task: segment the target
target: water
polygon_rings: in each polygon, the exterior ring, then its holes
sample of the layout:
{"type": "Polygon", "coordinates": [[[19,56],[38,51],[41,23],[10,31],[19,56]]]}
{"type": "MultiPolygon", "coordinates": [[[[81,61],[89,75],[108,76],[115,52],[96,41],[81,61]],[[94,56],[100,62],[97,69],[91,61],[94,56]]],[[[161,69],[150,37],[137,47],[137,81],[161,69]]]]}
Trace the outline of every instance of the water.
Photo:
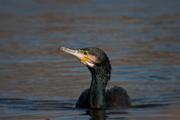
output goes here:
{"type": "Polygon", "coordinates": [[[7,120],[72,120],[87,120],[91,119],[96,120],[106,119],[111,120],[121,119],[134,120],[154,119],[161,120],[171,119],[176,120],[180,119],[180,61],[180,0],[156,0],[152,1],[144,0],[98,0],[62,0],[58,1],[54,0],[31,0],[25,1],[1,0],[0,3],[0,119],[7,120]],[[104,111],[89,111],[82,109],[75,109],[74,106],[80,93],[85,89],[89,87],[91,78],[87,69],[75,59],[63,53],[58,51],[58,46],[62,46],[79,48],[92,46],[99,47],[106,51],[111,60],[113,68],[112,75],[112,79],[108,87],[115,85],[124,87],[128,92],[134,105],[151,104],[158,104],[156,106],[122,109],[111,109],[104,111]]]}

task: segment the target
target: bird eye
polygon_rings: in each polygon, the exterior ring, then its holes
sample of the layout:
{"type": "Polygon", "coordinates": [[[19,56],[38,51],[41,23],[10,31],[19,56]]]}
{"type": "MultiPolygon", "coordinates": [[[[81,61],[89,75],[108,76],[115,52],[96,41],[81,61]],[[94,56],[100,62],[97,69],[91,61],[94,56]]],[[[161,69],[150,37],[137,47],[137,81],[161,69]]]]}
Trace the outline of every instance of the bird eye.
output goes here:
{"type": "Polygon", "coordinates": [[[88,54],[88,51],[82,50],[80,50],[80,53],[86,55],[88,54]]]}
{"type": "Polygon", "coordinates": [[[84,51],[84,55],[87,55],[89,53],[86,51],[84,51]]]}

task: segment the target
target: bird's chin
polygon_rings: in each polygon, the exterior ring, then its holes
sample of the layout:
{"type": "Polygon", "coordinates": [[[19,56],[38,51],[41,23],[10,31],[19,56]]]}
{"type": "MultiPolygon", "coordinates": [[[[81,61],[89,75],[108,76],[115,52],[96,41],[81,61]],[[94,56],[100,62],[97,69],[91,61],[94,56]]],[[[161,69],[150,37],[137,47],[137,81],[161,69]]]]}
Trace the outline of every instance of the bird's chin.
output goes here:
{"type": "Polygon", "coordinates": [[[86,62],[88,67],[94,68],[93,67],[96,65],[92,62],[86,62]]]}
{"type": "Polygon", "coordinates": [[[90,61],[82,62],[81,60],[81,63],[87,66],[88,67],[94,68],[93,67],[96,65],[92,62],[90,61]]]}

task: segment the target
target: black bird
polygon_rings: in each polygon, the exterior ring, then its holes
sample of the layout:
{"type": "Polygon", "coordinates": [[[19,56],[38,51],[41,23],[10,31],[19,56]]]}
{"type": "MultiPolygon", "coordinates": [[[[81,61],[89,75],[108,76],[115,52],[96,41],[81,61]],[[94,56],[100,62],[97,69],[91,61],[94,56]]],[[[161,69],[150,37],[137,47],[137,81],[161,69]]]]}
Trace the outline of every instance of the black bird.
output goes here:
{"type": "Polygon", "coordinates": [[[115,86],[115,87],[106,90],[106,87],[111,76],[111,65],[108,57],[103,50],[93,47],[78,49],[71,49],[63,47],[61,47],[61,50],[72,55],[76,56],[80,61],[82,63],[87,66],[92,75],[92,79],[91,83],[90,88],[86,89],[80,96],[76,104],[76,108],[87,108],[102,109],[114,107],[129,107],[131,106],[130,99],[125,89],[124,88],[115,86]]]}

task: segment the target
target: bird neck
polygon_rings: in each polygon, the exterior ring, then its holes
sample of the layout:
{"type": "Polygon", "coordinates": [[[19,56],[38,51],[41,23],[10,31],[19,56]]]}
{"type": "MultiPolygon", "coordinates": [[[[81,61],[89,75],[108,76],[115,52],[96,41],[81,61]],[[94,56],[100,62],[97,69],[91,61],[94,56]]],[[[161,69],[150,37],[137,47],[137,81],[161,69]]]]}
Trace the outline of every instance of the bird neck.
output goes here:
{"type": "Polygon", "coordinates": [[[101,109],[105,108],[105,89],[107,85],[107,84],[110,79],[111,68],[106,66],[102,66],[104,65],[93,68],[90,68],[91,76],[92,74],[92,79],[90,89],[90,107],[93,108],[97,109],[101,109]]]}

